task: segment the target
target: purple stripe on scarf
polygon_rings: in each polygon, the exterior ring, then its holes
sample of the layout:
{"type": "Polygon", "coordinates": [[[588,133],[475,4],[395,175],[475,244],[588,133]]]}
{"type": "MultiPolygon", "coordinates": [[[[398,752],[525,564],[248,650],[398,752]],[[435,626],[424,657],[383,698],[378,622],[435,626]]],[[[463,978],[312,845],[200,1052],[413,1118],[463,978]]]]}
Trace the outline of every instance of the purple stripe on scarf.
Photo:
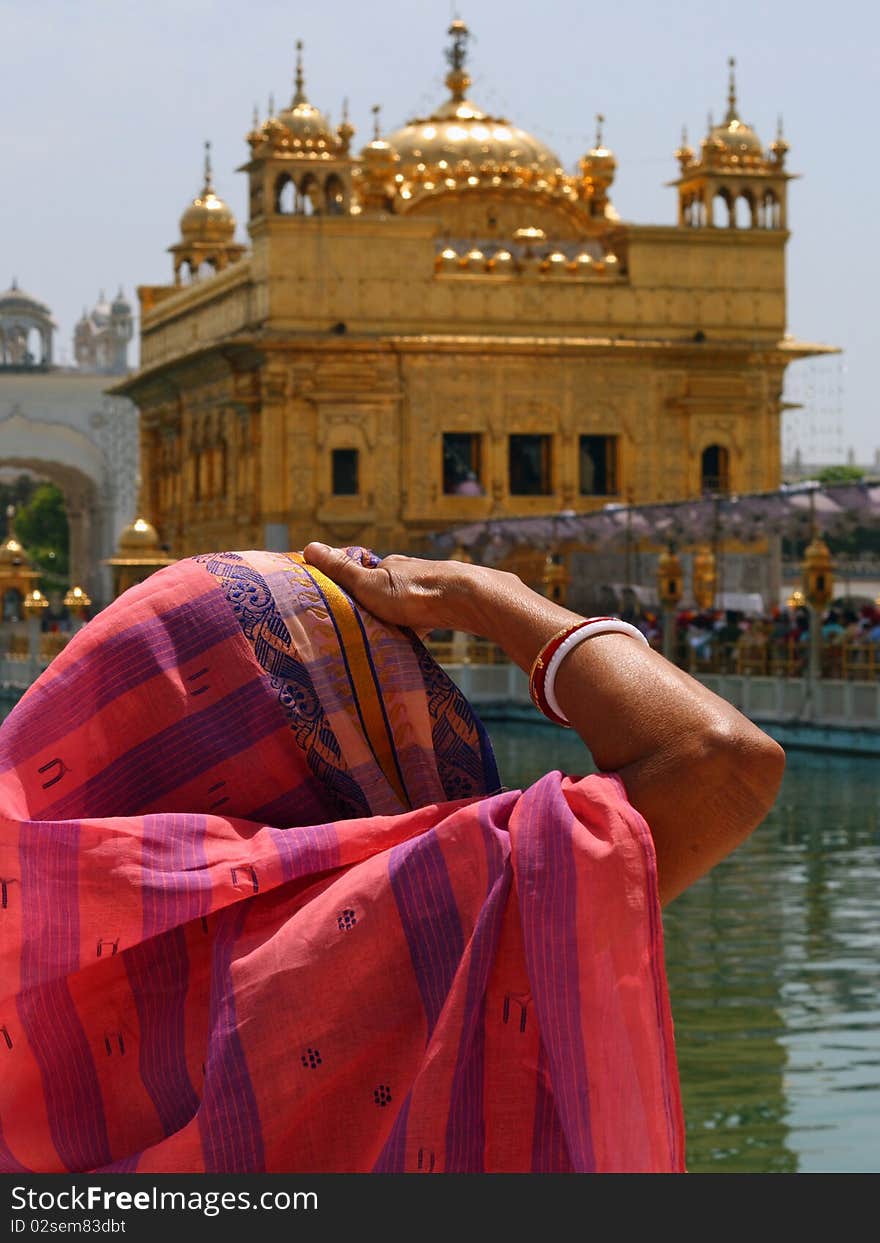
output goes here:
{"type": "Polygon", "coordinates": [[[408,1119],[411,1102],[411,1094],[408,1094],[396,1117],[388,1138],[373,1167],[373,1173],[400,1173],[405,1171],[405,1165],[408,1119]]]}
{"type": "Polygon", "coordinates": [[[431,829],[418,837],[394,847],[390,853],[388,870],[392,889],[407,942],[427,1021],[427,1039],[431,1036],[449,992],[464,949],[464,935],[444,856],[435,830],[431,829]]]}
{"type": "Polygon", "coordinates": [[[167,1136],[179,1130],[195,1115],[200,1098],[191,1080],[186,1059],[185,1028],[185,1005],[189,979],[189,962],[183,926],[210,911],[211,887],[204,848],[205,817],[192,815],[159,815],[144,817],[142,847],[143,942],[125,952],[124,959],[140,1022],[140,1070],[144,1086],[152,1100],[167,1136]]]}
{"type": "Polygon", "coordinates": [[[208,1040],[209,1055],[207,1064],[202,1107],[197,1114],[202,1144],[206,1173],[265,1173],[265,1158],[259,1112],[243,1046],[238,1033],[231,964],[236,942],[246,918],[245,904],[220,912],[215,933],[208,1040]]]}
{"type": "Polygon", "coordinates": [[[485,1071],[485,993],[501,933],[503,917],[512,879],[508,856],[488,819],[485,807],[481,806],[478,812],[485,851],[488,877],[487,896],[469,942],[470,957],[459,1047],[451,1088],[449,1112],[445,1141],[445,1173],[483,1173],[485,1149],[485,1122],[483,1106],[483,1087],[485,1071]]]}
{"type": "Polygon", "coordinates": [[[21,990],[18,997],[18,1011],[24,1032],[41,1074],[50,1132],[59,1158],[69,1171],[89,1170],[111,1159],[102,1098],[91,1048],[64,978],[80,969],[80,934],[78,900],[79,825],[70,822],[61,824],[41,823],[35,829],[23,824],[20,846],[22,910],[21,990]]]}
{"type": "MultiPolygon", "coordinates": [[[[260,677],[243,685],[219,701],[177,722],[127,751],[88,781],[64,795],[41,813],[41,818],[61,818],[75,809],[80,816],[120,816],[137,814],[199,774],[240,753],[286,724],[265,678],[260,677]]],[[[247,817],[249,813],[246,790],[236,790],[236,815],[247,817]]]]}
{"type": "Polygon", "coordinates": [[[579,981],[576,872],[572,830],[572,814],[562,794],[557,773],[550,773],[523,794],[517,813],[517,830],[513,835],[514,863],[520,900],[525,958],[539,1025],[547,1051],[552,1088],[573,1167],[577,1172],[594,1172],[595,1162],[590,1124],[589,1086],[582,1032],[579,981]]]}
{"type": "MultiPolygon", "coordinates": [[[[665,954],[654,845],[647,822],[638,812],[632,809],[639,841],[642,848],[648,892],[646,905],[648,911],[651,954],[651,973],[655,1003],[657,1028],[661,1052],[664,1106],[669,1144],[671,1168],[679,1168],[683,1162],[677,1118],[677,1108],[672,1099],[673,1087],[668,1070],[670,1060],[674,1060],[674,1050],[670,1056],[667,1039],[666,1010],[665,954]]],[[[628,802],[625,786],[619,777],[610,773],[607,779],[611,780],[620,795],[628,802]]]]}
{"type": "Polygon", "coordinates": [[[308,875],[321,873],[338,867],[340,863],[340,844],[335,828],[331,823],[312,827],[293,828],[283,831],[275,829],[268,830],[281,862],[283,881],[287,882],[308,875]]]}
{"type": "Polygon", "coordinates": [[[549,1087],[547,1055],[542,1041],[538,1053],[535,1111],[534,1117],[531,1173],[569,1173],[573,1171],[565,1141],[565,1137],[556,1108],[552,1092],[549,1087]]]}
{"type": "Polygon", "coordinates": [[[216,589],[165,613],[116,633],[108,633],[102,641],[101,658],[92,671],[76,661],[45,684],[38,683],[28,692],[26,722],[33,721],[33,713],[41,717],[40,731],[17,730],[17,705],[5,720],[0,747],[0,773],[6,772],[86,724],[98,712],[114,700],[166,670],[179,667],[223,641],[241,632],[236,618],[216,589]]]}
{"type": "MultiPolygon", "coordinates": [[[[408,946],[427,1021],[427,1040],[431,1036],[449,992],[464,949],[464,938],[454,894],[436,831],[432,829],[418,837],[393,848],[389,858],[389,878],[408,946]]],[[[376,1166],[377,1172],[403,1172],[406,1143],[407,1110],[402,1109],[376,1166]]]]}
{"type": "Polygon", "coordinates": [[[2,1126],[0,1126],[0,1173],[29,1173],[34,1172],[20,1163],[14,1156],[3,1138],[2,1126]]]}

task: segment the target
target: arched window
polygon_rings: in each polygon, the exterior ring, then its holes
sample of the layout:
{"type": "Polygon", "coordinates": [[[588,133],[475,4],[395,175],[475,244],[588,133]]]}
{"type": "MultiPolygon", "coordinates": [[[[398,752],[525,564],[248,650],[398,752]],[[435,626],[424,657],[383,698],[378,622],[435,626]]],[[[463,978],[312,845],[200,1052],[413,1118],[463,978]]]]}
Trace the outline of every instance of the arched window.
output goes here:
{"type": "Polygon", "coordinates": [[[726,493],[730,490],[729,467],[729,452],[726,447],[713,443],[703,450],[701,457],[701,490],[702,494],[711,493],[726,493]]]}
{"type": "Polygon", "coordinates": [[[298,209],[301,214],[308,215],[322,215],[322,207],[320,186],[314,176],[308,174],[303,180],[299,188],[298,203],[298,209]]]}
{"type": "Polygon", "coordinates": [[[726,190],[718,192],[714,197],[712,205],[714,226],[719,227],[729,226],[733,227],[734,223],[731,210],[731,200],[726,190]]]}
{"type": "Polygon", "coordinates": [[[752,197],[748,192],[744,192],[738,195],[734,203],[734,215],[735,227],[739,229],[747,229],[753,226],[753,214],[752,197]]]}
{"type": "Polygon", "coordinates": [[[275,209],[278,214],[294,214],[296,210],[296,190],[293,182],[288,174],[282,173],[275,182],[275,209]]]}
{"type": "Polygon", "coordinates": [[[344,214],[345,208],[344,186],[340,178],[332,174],[327,180],[325,188],[325,209],[328,215],[339,215],[344,214]]]}

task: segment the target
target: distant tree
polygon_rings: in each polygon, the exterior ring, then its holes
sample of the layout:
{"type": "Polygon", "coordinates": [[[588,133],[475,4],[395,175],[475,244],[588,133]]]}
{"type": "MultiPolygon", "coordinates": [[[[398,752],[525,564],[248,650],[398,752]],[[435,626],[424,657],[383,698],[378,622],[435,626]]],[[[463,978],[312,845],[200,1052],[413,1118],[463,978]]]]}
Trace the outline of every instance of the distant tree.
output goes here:
{"type": "Polygon", "coordinates": [[[38,481],[31,475],[22,472],[13,483],[0,483],[0,506],[3,520],[2,531],[5,536],[6,524],[6,508],[11,504],[18,510],[28,503],[38,485],[38,481]]]}
{"type": "Polygon", "coordinates": [[[15,529],[17,537],[26,550],[35,567],[41,571],[46,587],[58,587],[66,584],[69,568],[69,530],[63,494],[53,483],[44,481],[36,485],[28,502],[18,510],[15,516],[15,529]]]}
{"type": "Polygon", "coordinates": [[[863,470],[855,465],[845,464],[829,465],[816,474],[817,481],[823,484],[833,484],[858,482],[864,479],[865,475],[863,470]]]}

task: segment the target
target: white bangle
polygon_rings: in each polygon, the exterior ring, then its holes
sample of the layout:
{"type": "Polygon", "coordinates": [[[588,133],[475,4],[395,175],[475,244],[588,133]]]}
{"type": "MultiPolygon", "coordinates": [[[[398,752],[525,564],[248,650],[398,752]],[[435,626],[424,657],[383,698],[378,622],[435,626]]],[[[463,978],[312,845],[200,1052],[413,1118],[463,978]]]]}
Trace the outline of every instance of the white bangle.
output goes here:
{"type": "Polygon", "coordinates": [[[586,622],[566,638],[552,656],[547,668],[543,686],[544,697],[548,705],[557,716],[567,722],[567,718],[560,708],[555,695],[555,679],[562,662],[566,655],[584,640],[603,633],[620,633],[629,635],[642,641],[646,646],[650,646],[647,637],[636,627],[620,619],[611,618],[586,622]]]}

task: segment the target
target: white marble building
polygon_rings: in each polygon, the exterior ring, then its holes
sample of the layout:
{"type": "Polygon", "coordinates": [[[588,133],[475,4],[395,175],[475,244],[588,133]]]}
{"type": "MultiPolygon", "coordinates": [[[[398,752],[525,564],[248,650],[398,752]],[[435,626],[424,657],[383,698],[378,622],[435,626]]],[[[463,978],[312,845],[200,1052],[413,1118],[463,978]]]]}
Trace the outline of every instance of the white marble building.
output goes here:
{"type": "Polygon", "coordinates": [[[30,300],[33,304],[31,319],[40,330],[41,351],[8,351],[0,357],[0,468],[26,469],[55,483],[64,495],[70,529],[70,581],[83,586],[98,608],[112,600],[111,574],[103,560],[114,555],[120,533],[136,516],[139,447],[137,410],[127,399],[106,395],[111,381],[107,374],[90,374],[83,368],[62,368],[51,364],[53,322],[46,306],[15,287],[0,296],[0,340],[18,340],[30,300]]]}

